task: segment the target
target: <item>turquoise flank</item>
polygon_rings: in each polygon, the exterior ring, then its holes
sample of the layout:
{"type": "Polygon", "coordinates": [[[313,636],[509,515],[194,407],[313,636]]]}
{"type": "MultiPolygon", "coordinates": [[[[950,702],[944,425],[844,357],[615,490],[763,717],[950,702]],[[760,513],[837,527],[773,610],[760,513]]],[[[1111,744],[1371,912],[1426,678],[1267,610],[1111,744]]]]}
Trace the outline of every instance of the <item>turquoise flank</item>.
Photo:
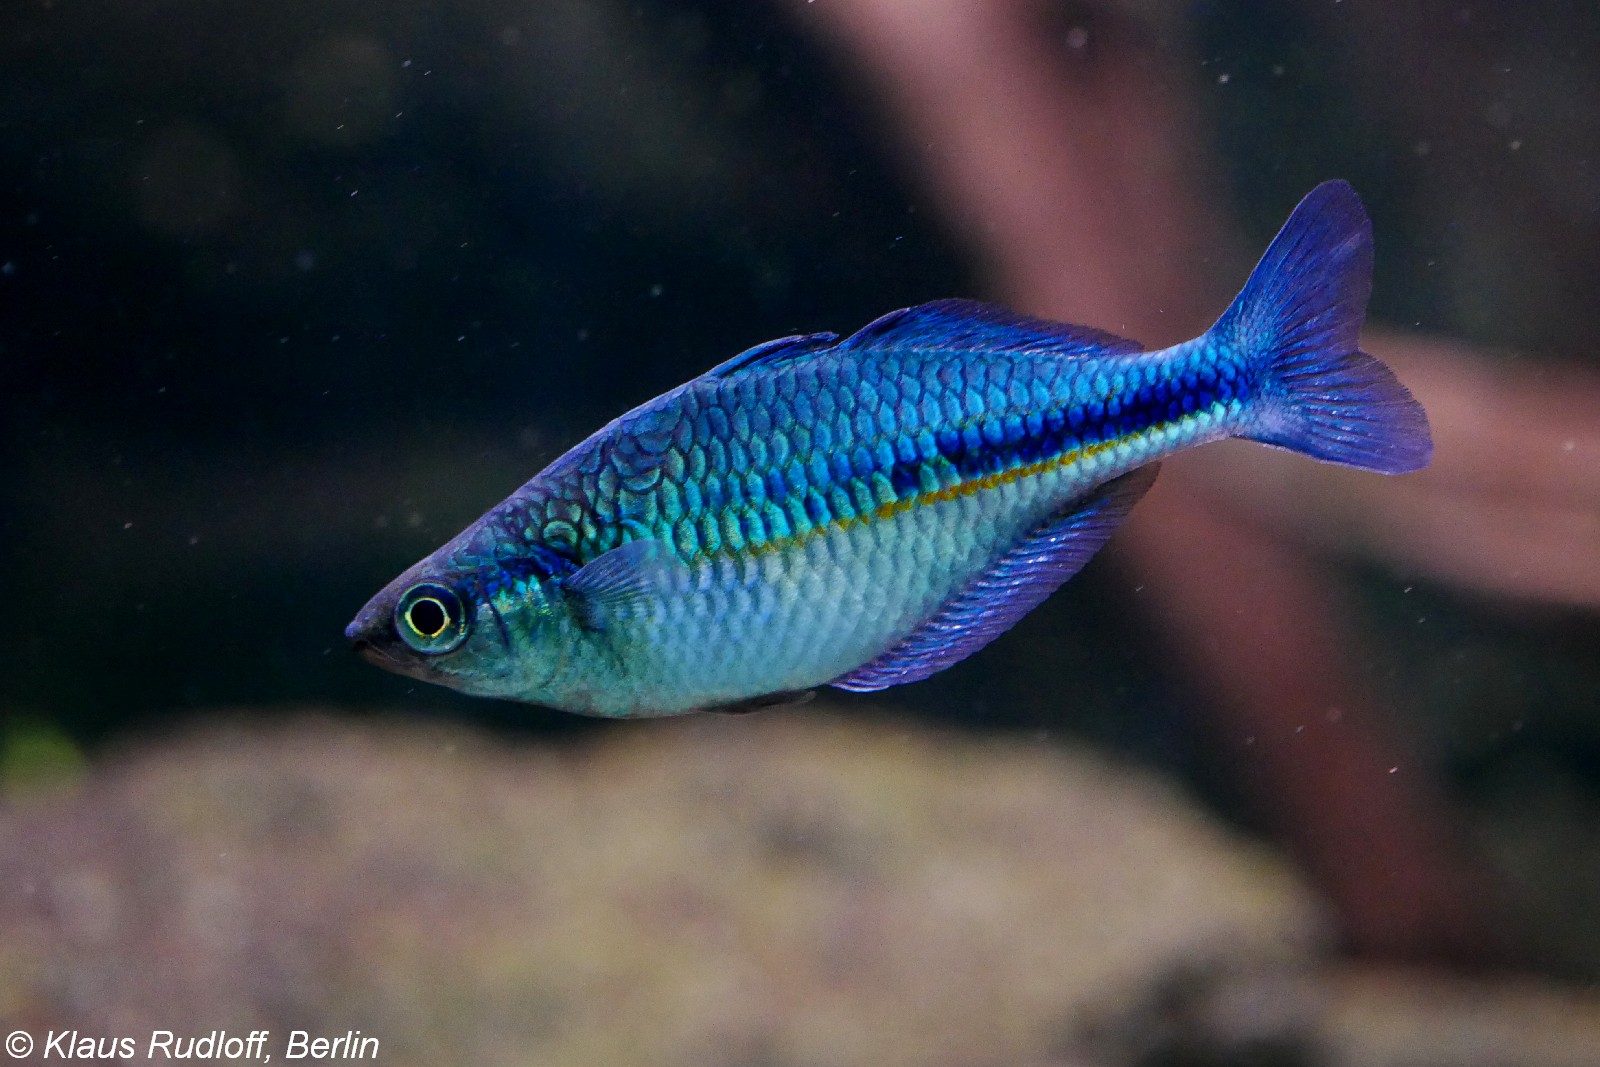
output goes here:
{"type": "Polygon", "coordinates": [[[1347,274],[1370,269],[1370,234],[1353,192],[1334,183],[1309,196],[1217,327],[1196,340],[1154,353],[1098,331],[1050,323],[969,301],[942,301],[889,314],[843,341],[830,334],[781,339],[745,353],[604,427],[374,598],[349,631],[384,666],[470,691],[607,716],[657,715],[764,700],[826,684],[868,689],[925,676],[980,648],[1083,564],[1150,483],[1116,480],[1177,450],[1236,434],[1370,469],[1407,470],[1426,462],[1427,428],[1420,410],[1382,365],[1360,353],[1355,342],[1368,284],[1347,274]],[[447,654],[426,654],[443,637],[394,636],[393,607],[421,581],[445,583],[471,605],[470,636],[447,654]]]}
{"type": "MultiPolygon", "coordinates": [[[[633,538],[659,541],[682,563],[647,609],[599,632],[568,622],[563,630],[565,657],[528,656],[522,671],[485,689],[539,694],[545,702],[602,715],[667,714],[825,684],[884,650],[985,569],[998,545],[1010,544],[1045,521],[1066,499],[1178,449],[1225,436],[1242,428],[1251,385],[1244,367],[1215,346],[1193,343],[1166,351],[1072,358],[997,353],[952,360],[943,354],[911,352],[871,356],[830,353],[696,382],[613,423],[497,509],[457,551],[462,565],[487,557],[527,558],[519,539],[561,550],[574,570],[633,538]]],[[[495,600],[517,643],[534,638],[537,628],[520,625],[528,576],[495,600]]]]}

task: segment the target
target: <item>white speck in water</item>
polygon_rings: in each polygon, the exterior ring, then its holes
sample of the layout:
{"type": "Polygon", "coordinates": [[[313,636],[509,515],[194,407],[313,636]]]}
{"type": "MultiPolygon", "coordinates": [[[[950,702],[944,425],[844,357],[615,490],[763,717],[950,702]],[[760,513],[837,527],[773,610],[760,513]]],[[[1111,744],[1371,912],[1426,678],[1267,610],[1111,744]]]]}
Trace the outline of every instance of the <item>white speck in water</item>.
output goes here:
{"type": "Polygon", "coordinates": [[[1218,74],[1217,81],[1218,85],[1227,85],[1231,79],[1231,74],[1227,73],[1218,74]]]}
{"type": "Polygon", "coordinates": [[[130,521],[128,521],[123,524],[122,529],[124,530],[128,530],[132,528],[134,524],[130,521]]]}
{"type": "Polygon", "coordinates": [[[1271,68],[1272,75],[1276,77],[1281,77],[1286,73],[1286,68],[1280,64],[1274,64],[1271,68]]]}
{"type": "Polygon", "coordinates": [[[1399,769],[1397,766],[1389,768],[1388,773],[1392,775],[1397,773],[1399,769]]]}
{"type": "Polygon", "coordinates": [[[402,68],[409,68],[412,64],[412,60],[408,58],[408,59],[403,60],[401,64],[402,68]]]}
{"type": "Polygon", "coordinates": [[[1568,439],[1562,443],[1562,451],[1567,452],[1573,452],[1576,448],[1576,440],[1568,439]]]}
{"type": "Polygon", "coordinates": [[[1516,151],[1520,149],[1523,143],[1520,139],[1514,139],[1509,142],[1508,146],[1511,151],[1516,151]]]}
{"type": "Polygon", "coordinates": [[[650,286],[649,291],[649,295],[652,297],[660,297],[664,291],[664,287],[661,283],[657,283],[650,286]]]}

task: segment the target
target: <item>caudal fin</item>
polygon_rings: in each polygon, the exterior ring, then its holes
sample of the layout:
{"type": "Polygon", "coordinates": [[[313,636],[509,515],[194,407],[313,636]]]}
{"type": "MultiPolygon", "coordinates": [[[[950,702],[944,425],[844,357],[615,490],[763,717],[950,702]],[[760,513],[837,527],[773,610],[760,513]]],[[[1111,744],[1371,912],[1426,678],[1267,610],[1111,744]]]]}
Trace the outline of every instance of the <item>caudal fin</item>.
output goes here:
{"type": "Polygon", "coordinates": [[[1212,335],[1245,355],[1256,370],[1259,389],[1255,424],[1242,435],[1250,439],[1302,452],[1317,459],[1389,474],[1405,473],[1427,466],[1433,445],[1425,411],[1384,364],[1359,350],[1359,335],[1370,294],[1373,257],[1370,221],[1356,193],[1346,181],[1330,181],[1318,186],[1301,201],[1254,270],[1239,295],[1213,328],[1212,335]]]}

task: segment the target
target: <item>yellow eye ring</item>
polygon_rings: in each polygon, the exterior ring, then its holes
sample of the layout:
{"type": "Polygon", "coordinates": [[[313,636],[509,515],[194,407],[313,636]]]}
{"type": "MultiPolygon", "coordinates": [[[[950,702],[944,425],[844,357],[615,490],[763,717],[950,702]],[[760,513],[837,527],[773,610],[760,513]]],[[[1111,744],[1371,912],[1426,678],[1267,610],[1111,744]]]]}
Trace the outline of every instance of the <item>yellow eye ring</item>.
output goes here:
{"type": "Polygon", "coordinates": [[[433,639],[439,637],[450,623],[450,614],[445,605],[436,597],[424,596],[413,601],[405,612],[405,620],[412,631],[424,638],[433,639]]]}

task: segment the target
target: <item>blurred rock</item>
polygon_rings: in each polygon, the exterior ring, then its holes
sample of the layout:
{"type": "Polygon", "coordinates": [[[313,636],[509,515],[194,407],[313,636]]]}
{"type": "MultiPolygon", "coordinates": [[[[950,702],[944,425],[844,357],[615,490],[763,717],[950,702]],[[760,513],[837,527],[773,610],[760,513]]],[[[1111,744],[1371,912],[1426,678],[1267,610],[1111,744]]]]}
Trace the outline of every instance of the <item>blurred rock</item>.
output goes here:
{"type": "Polygon", "coordinates": [[[577,747],[504,747],[466,731],[308,717],[285,727],[221,725],[104,760],[77,789],[11,801],[0,818],[0,1017],[35,1032],[68,1027],[95,1034],[271,1030],[278,1050],[291,1029],[379,1037],[383,1064],[907,1065],[1090,1062],[1101,1052],[1144,1053],[1111,1039],[1082,1044],[1091,1022],[1133,1013],[1176,974],[1301,973],[1314,963],[1321,927],[1316,906],[1281,860],[1224,832],[1162,781],[1078,752],[837,720],[811,708],[792,714],[623,725],[577,747]]]}

